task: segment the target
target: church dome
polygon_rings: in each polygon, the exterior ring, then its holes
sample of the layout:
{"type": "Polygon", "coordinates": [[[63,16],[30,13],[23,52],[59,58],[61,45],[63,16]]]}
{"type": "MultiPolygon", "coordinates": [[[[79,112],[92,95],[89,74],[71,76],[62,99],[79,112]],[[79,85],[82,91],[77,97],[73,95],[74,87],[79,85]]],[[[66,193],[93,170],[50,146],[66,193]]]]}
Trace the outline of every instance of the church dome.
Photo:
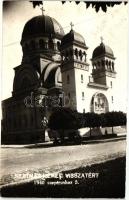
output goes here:
{"type": "Polygon", "coordinates": [[[103,43],[102,41],[101,44],[97,47],[95,48],[92,55],[92,59],[105,55],[110,57],[114,58],[114,54],[111,48],[103,43]]]}
{"type": "Polygon", "coordinates": [[[63,37],[61,42],[61,46],[64,46],[68,44],[73,43],[78,44],[82,46],[86,46],[85,41],[85,40],[82,35],[78,33],[71,29],[70,32],[63,37]]]}
{"type": "Polygon", "coordinates": [[[54,18],[53,18],[45,15],[42,15],[34,17],[28,21],[25,25],[23,30],[21,43],[30,38],[31,37],[36,37],[45,36],[43,37],[50,36],[54,36],[56,38],[61,39],[64,34],[64,31],[62,27],[54,18]]]}

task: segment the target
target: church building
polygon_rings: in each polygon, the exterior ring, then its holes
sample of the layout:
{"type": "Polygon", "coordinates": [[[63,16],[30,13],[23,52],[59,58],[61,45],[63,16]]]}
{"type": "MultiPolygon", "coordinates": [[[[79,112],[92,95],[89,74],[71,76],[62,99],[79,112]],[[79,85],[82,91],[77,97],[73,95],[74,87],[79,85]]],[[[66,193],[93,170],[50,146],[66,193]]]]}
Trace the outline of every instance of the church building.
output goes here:
{"type": "Polygon", "coordinates": [[[115,83],[116,74],[115,67],[115,58],[112,49],[104,43],[101,37],[101,42],[93,51],[91,62],[87,60],[87,52],[88,48],[85,41],[84,37],[80,34],[74,31],[73,25],[71,22],[71,30],[66,35],[61,25],[53,18],[45,14],[31,18],[25,25],[22,34],[21,43],[23,54],[22,60],[20,65],[14,68],[15,75],[14,78],[12,96],[2,102],[2,111],[3,115],[2,122],[2,143],[8,143],[12,144],[21,143],[27,143],[43,141],[45,140],[45,135],[43,129],[43,119],[48,117],[53,106],[57,103],[57,106],[64,106],[69,107],[82,113],[85,112],[89,112],[102,113],[113,110],[113,106],[115,99],[113,95],[113,90],[115,83]],[[92,74],[90,71],[92,68],[92,74]]]}

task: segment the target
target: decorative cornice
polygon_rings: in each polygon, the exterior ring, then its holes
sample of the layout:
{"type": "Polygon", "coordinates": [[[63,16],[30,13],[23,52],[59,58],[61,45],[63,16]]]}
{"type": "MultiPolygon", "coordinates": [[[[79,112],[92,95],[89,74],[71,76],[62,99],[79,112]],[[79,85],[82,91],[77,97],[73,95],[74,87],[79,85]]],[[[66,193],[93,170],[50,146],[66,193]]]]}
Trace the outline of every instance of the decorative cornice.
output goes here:
{"type": "Polygon", "coordinates": [[[86,85],[93,88],[96,88],[106,90],[109,88],[107,85],[104,85],[92,82],[90,82],[86,85]]]}

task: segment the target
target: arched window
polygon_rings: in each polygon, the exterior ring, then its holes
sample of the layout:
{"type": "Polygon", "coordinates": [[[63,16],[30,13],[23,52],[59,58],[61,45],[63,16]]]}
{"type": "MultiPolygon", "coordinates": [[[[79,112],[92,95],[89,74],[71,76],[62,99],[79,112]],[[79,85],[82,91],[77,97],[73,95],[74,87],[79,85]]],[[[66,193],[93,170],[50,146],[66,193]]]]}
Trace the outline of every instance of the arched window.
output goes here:
{"type": "Polygon", "coordinates": [[[109,70],[111,70],[111,61],[109,61],[109,70]]]}
{"type": "Polygon", "coordinates": [[[92,105],[94,102],[94,98],[92,96],[91,103],[92,105]]]}
{"type": "Polygon", "coordinates": [[[45,47],[45,43],[43,39],[40,39],[39,42],[39,47],[42,49],[46,48],[45,47]]]}
{"type": "Polygon", "coordinates": [[[112,95],[111,98],[113,104],[114,99],[112,95]]]}
{"type": "Polygon", "coordinates": [[[91,103],[91,112],[94,112],[100,114],[100,113],[104,113],[109,111],[109,108],[108,101],[105,95],[101,93],[96,93],[92,96],[91,103]]]}
{"type": "Polygon", "coordinates": [[[112,62],[112,69],[114,72],[114,62],[112,62]]]}
{"type": "Polygon", "coordinates": [[[86,52],[84,51],[83,53],[84,57],[84,61],[86,62],[86,52]]]}
{"type": "Polygon", "coordinates": [[[108,60],[106,60],[106,69],[108,69],[108,60]]]}
{"type": "Polygon", "coordinates": [[[85,97],[84,96],[84,92],[82,92],[82,99],[83,101],[85,97]]]}
{"type": "Polygon", "coordinates": [[[81,83],[83,83],[83,74],[81,74],[81,83]]]}
{"type": "Polygon", "coordinates": [[[82,52],[80,49],[79,54],[80,59],[82,62],[82,56],[83,58],[82,52]]]}
{"type": "Polygon", "coordinates": [[[86,52],[84,50],[83,55],[86,56],[86,52]]]}
{"type": "Polygon", "coordinates": [[[110,85],[112,89],[112,81],[110,81],[110,85]]]}
{"type": "Polygon", "coordinates": [[[78,59],[78,51],[76,47],[75,52],[76,59],[78,59]]]}

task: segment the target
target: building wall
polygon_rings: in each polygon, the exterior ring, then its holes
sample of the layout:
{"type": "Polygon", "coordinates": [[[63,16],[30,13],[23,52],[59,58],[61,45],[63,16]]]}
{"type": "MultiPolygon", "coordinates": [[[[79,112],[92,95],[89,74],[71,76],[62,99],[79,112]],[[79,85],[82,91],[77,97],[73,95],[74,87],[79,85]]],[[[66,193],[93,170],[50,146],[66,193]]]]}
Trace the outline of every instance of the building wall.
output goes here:
{"type": "MultiPolygon", "coordinates": [[[[77,110],[79,112],[90,112],[91,110],[91,102],[92,98],[96,93],[100,93],[104,94],[107,99],[109,107],[109,111],[111,111],[115,109],[114,106],[117,99],[115,97],[115,75],[111,73],[111,74],[108,75],[108,73],[104,74],[103,75],[102,79],[101,84],[106,86],[108,88],[102,89],[99,85],[95,87],[91,86],[93,87],[88,86],[89,80],[90,82],[89,76],[91,76],[88,67],[87,70],[81,69],[81,64],[76,64],[78,63],[74,62],[74,66],[71,70],[68,62],[65,67],[67,70],[62,72],[62,88],[66,96],[70,91],[70,102],[73,102],[74,99],[74,105],[73,107],[72,103],[68,106],[70,107],[77,110]],[[69,84],[67,84],[67,77],[69,74],[70,80],[69,84]],[[83,74],[83,80],[82,82],[81,77],[83,74]]],[[[93,79],[94,85],[95,83],[93,79]]]]}
{"type": "Polygon", "coordinates": [[[29,143],[43,141],[45,138],[44,131],[41,123],[43,114],[40,110],[40,108],[32,107],[27,107],[24,103],[24,99],[16,99],[13,97],[12,97],[7,100],[3,101],[2,110],[3,115],[2,122],[2,135],[1,137],[2,143],[13,143],[11,144],[20,143],[29,143]]]}
{"type": "Polygon", "coordinates": [[[75,70],[73,69],[69,69],[71,70],[65,71],[62,73],[62,89],[64,92],[65,102],[65,106],[70,107],[74,109],[76,109],[76,105],[77,101],[76,97],[77,97],[76,93],[76,89],[75,86],[76,88],[75,77],[75,70]]]}
{"type": "Polygon", "coordinates": [[[114,109],[114,105],[116,100],[114,91],[115,87],[115,78],[110,77],[106,77],[106,78],[108,89],[101,89],[99,86],[95,88],[93,87],[88,86],[89,80],[89,75],[90,75],[88,71],[86,71],[79,69],[73,68],[75,69],[73,69],[63,72],[62,76],[63,86],[63,91],[65,91],[66,96],[70,91],[71,96],[70,101],[72,101],[72,97],[75,101],[76,99],[76,108],[75,108],[75,104],[73,107],[71,103],[70,106],[73,108],[77,109],[78,112],[90,112],[91,110],[91,102],[92,98],[96,93],[100,93],[104,94],[107,99],[109,107],[109,111],[115,110],[114,109]],[[67,75],[71,76],[70,77],[70,82],[71,83],[67,84],[67,75]],[[83,83],[81,80],[81,75],[83,75],[83,83]],[[112,80],[112,88],[110,83],[112,80]],[[84,93],[84,98],[82,94],[82,93],[84,93]],[[75,79],[74,81],[74,77],[75,75],[75,79]]]}
{"type": "Polygon", "coordinates": [[[80,112],[83,112],[84,108],[86,111],[86,106],[87,92],[86,87],[89,79],[89,75],[88,71],[83,70],[79,69],[76,69],[75,67],[75,75],[76,91],[77,106],[77,110],[80,112]],[[82,82],[81,77],[83,74],[83,80],[82,82]]]}

